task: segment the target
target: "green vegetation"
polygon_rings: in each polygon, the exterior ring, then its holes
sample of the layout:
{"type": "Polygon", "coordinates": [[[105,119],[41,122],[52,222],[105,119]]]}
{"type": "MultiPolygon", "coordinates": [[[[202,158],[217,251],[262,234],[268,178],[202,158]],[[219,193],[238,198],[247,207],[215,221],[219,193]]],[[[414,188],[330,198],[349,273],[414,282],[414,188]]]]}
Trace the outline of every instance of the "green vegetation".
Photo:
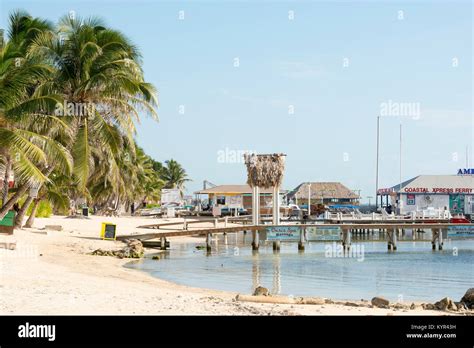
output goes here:
{"type": "MultiPolygon", "coordinates": [[[[49,217],[52,215],[53,211],[51,203],[49,201],[42,200],[39,204],[36,212],[35,217],[49,217]]],[[[27,210],[27,215],[31,215],[31,214],[33,207],[31,204],[27,210]]]]}
{"type": "MultiPolygon", "coordinates": [[[[155,87],[144,79],[140,51],[123,33],[108,27],[99,18],[62,17],[56,25],[18,10],[10,15],[10,23],[5,37],[0,38],[0,173],[4,183],[14,172],[16,189],[9,191],[8,185],[4,185],[1,197],[0,219],[18,202],[22,202],[17,221],[18,227],[26,213],[31,212],[32,217],[67,211],[71,200],[87,199],[88,205],[103,209],[142,200],[157,201],[162,188],[182,188],[189,179],[180,164],[173,160],[166,161],[165,165],[154,160],[135,144],[136,124],[143,114],[157,120],[157,92],[155,87]],[[37,194],[30,195],[32,187],[37,194]]],[[[26,226],[31,226],[33,220],[28,219],[26,226]]]]}

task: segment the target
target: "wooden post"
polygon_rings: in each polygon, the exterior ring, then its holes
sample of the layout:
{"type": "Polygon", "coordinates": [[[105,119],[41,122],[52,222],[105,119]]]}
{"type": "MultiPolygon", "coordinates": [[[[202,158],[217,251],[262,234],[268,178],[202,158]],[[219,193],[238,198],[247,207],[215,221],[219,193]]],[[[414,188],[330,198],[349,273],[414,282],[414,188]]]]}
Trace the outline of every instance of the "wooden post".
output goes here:
{"type": "Polygon", "coordinates": [[[259,187],[256,187],[256,225],[259,225],[260,223],[260,191],[259,187]]]}
{"type": "Polygon", "coordinates": [[[211,233],[207,233],[206,238],[206,248],[207,252],[211,252],[212,248],[211,247],[211,239],[212,235],[211,233]]]}
{"type": "Polygon", "coordinates": [[[224,219],[224,227],[227,227],[228,221],[228,216],[225,216],[224,219]]]}
{"type": "Polygon", "coordinates": [[[280,249],[280,241],[274,241],[273,244],[273,250],[275,251],[279,251],[280,249]]]}
{"type": "Polygon", "coordinates": [[[393,251],[396,251],[397,249],[397,232],[399,231],[395,230],[393,232],[392,241],[393,251]]]}
{"type": "Polygon", "coordinates": [[[259,248],[259,235],[258,230],[253,230],[252,233],[252,250],[258,250],[259,248]]]}
{"type": "Polygon", "coordinates": [[[394,250],[393,249],[392,238],[393,240],[393,229],[388,229],[387,232],[387,249],[390,251],[394,250]]]}
{"type": "Polygon", "coordinates": [[[279,192],[279,187],[275,186],[274,188],[273,186],[273,196],[272,194],[273,201],[273,209],[272,216],[273,224],[275,225],[279,225],[280,221],[280,211],[279,192]]]}
{"type": "Polygon", "coordinates": [[[342,232],[342,240],[343,252],[345,253],[346,251],[349,247],[349,243],[350,243],[349,239],[349,235],[350,235],[352,229],[343,229],[342,232]]]}
{"type": "Polygon", "coordinates": [[[346,248],[347,235],[348,231],[350,231],[350,229],[348,230],[344,229],[342,231],[342,240],[343,252],[345,252],[346,248]]]}
{"type": "Polygon", "coordinates": [[[160,249],[162,250],[166,250],[166,239],[165,237],[161,237],[160,240],[160,249]]]}
{"type": "Polygon", "coordinates": [[[298,243],[298,250],[300,251],[304,251],[305,249],[305,244],[304,246],[305,238],[304,234],[305,228],[301,228],[300,231],[300,239],[298,243]]]}
{"type": "Polygon", "coordinates": [[[349,251],[351,247],[351,240],[352,234],[349,230],[347,233],[347,237],[346,241],[347,243],[346,247],[347,251],[349,251]]]}
{"type": "Polygon", "coordinates": [[[252,221],[253,225],[257,225],[258,224],[257,217],[257,196],[257,189],[256,187],[252,187],[252,221]]]}
{"type": "Polygon", "coordinates": [[[440,229],[438,233],[438,250],[442,250],[443,248],[443,243],[442,230],[440,229]]]}
{"type": "Polygon", "coordinates": [[[432,242],[431,240],[432,246],[432,250],[436,250],[436,242],[438,233],[437,231],[439,230],[435,229],[431,229],[432,231],[432,242]]]}
{"type": "Polygon", "coordinates": [[[438,242],[438,250],[443,250],[443,243],[444,245],[443,238],[443,230],[445,229],[439,229],[438,242]]]}

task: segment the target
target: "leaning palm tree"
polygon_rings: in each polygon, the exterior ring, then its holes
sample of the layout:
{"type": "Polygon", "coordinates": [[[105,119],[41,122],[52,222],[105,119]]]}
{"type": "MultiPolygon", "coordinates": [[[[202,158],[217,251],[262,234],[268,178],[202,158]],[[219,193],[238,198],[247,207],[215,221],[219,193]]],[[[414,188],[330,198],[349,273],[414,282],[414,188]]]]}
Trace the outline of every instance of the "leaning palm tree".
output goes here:
{"type": "Polygon", "coordinates": [[[22,227],[22,222],[27,212],[27,208],[32,204],[30,214],[26,222],[24,227],[31,228],[33,225],[39,205],[42,201],[46,201],[58,210],[66,211],[69,206],[69,201],[68,192],[70,181],[69,176],[54,172],[49,177],[50,179],[47,183],[41,186],[35,196],[29,195],[15,219],[15,227],[22,227]]]}

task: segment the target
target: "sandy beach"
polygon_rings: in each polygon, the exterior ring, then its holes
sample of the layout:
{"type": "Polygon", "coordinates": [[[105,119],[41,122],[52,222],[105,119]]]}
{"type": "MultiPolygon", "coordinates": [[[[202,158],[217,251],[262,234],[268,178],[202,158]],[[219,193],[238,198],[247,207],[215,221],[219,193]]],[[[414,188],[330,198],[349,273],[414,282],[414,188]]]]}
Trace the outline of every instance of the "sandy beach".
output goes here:
{"type": "MultiPolygon", "coordinates": [[[[340,304],[307,305],[254,303],[235,301],[236,293],[186,287],[155,278],[145,273],[123,267],[131,259],[121,259],[113,257],[89,255],[92,251],[98,249],[119,249],[125,245],[118,241],[104,241],[99,238],[100,223],[104,221],[117,223],[119,234],[131,234],[143,232],[135,227],[144,224],[157,223],[157,219],[124,217],[108,218],[92,216],[88,219],[70,219],[60,216],[56,216],[49,218],[38,218],[35,222],[35,228],[15,230],[14,236],[0,236],[2,242],[17,242],[16,250],[0,249],[0,313],[8,315],[28,315],[32,314],[57,315],[101,314],[182,315],[448,315],[454,313],[424,310],[419,305],[415,310],[403,309],[386,309],[348,306],[340,304]],[[47,231],[43,229],[45,225],[62,225],[63,231],[47,231]]],[[[172,248],[192,238],[194,242],[197,237],[175,237],[170,239],[172,248]]],[[[157,251],[148,249],[145,256],[157,251]]],[[[367,294],[369,301],[373,294],[367,294]]]]}

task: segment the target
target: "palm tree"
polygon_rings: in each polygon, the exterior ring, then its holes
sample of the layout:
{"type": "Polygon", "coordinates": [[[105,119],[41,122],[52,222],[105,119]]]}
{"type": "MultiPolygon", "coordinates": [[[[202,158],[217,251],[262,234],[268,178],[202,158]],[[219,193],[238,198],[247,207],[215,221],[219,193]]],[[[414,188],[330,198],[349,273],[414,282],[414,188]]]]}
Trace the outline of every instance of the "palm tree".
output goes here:
{"type": "Polygon", "coordinates": [[[35,40],[30,50],[32,55],[43,57],[57,68],[57,72],[52,80],[45,88],[48,92],[60,94],[72,106],[88,106],[86,117],[67,117],[68,121],[74,132],[75,141],[71,147],[71,151],[74,158],[74,177],[79,189],[84,195],[88,195],[87,188],[94,175],[95,166],[100,159],[107,159],[109,175],[112,179],[109,183],[117,192],[121,170],[118,160],[125,146],[134,149],[135,122],[139,122],[139,112],[144,111],[156,119],[155,107],[157,103],[155,88],[144,80],[139,51],[121,32],[107,28],[100,19],[93,18],[87,19],[63,17],[59,22],[57,34],[44,33],[35,40]]]}
{"type": "MultiPolygon", "coordinates": [[[[135,145],[133,148],[136,152],[132,152],[131,148],[124,147],[124,154],[116,159],[119,164],[121,175],[115,178],[109,170],[107,166],[100,165],[95,167],[95,172],[91,180],[91,187],[89,191],[96,205],[101,206],[110,206],[111,201],[115,201],[116,208],[120,202],[124,202],[128,206],[132,202],[145,199],[158,200],[164,183],[157,172],[153,168],[153,161],[142,149],[135,145]],[[113,184],[113,180],[118,180],[118,185],[113,184]]],[[[101,161],[102,164],[108,161],[101,161]]]]}
{"type": "Polygon", "coordinates": [[[19,228],[22,226],[22,222],[29,206],[32,203],[31,211],[24,227],[31,228],[33,224],[39,205],[42,201],[46,200],[57,209],[66,210],[69,206],[69,200],[68,193],[70,181],[70,177],[56,172],[53,172],[50,176],[49,182],[39,188],[36,196],[28,195],[28,196],[25,202],[15,218],[15,227],[19,228]]]}
{"type": "Polygon", "coordinates": [[[185,182],[190,181],[186,172],[178,162],[172,159],[165,161],[165,165],[162,169],[162,177],[165,182],[165,188],[177,188],[183,191],[185,182]]]}
{"type": "Polygon", "coordinates": [[[161,190],[165,184],[165,183],[160,176],[160,173],[155,170],[155,161],[144,152],[141,148],[137,147],[137,157],[136,166],[138,170],[136,170],[137,174],[137,178],[135,187],[133,200],[141,199],[143,201],[149,200],[156,201],[161,197],[161,190]]]}
{"type": "MultiPolygon", "coordinates": [[[[98,19],[62,18],[55,29],[48,23],[19,12],[11,15],[8,41],[0,46],[0,171],[8,178],[10,171],[15,171],[15,178],[19,185],[14,195],[8,199],[8,187],[5,187],[3,205],[0,210],[0,220],[32,185],[40,190],[37,197],[28,195],[19,213],[17,224],[20,225],[29,206],[33,203],[32,213],[26,225],[31,225],[34,219],[35,211],[42,199],[48,199],[62,205],[61,201],[51,199],[59,186],[63,197],[85,197],[97,203],[131,201],[144,197],[158,199],[164,183],[162,170],[157,170],[157,163],[135,145],[135,123],[139,121],[139,113],[144,111],[156,119],[156,89],[144,80],[140,55],[137,49],[122,33],[108,28],[98,19]],[[68,182],[57,185],[58,176],[68,182]]],[[[177,162],[170,160],[166,169],[169,176],[168,185],[181,187],[188,178],[177,162]]]]}
{"type": "Polygon", "coordinates": [[[10,25],[8,41],[0,46],[0,159],[4,176],[4,183],[2,195],[2,206],[0,210],[0,220],[27,190],[34,183],[40,184],[48,179],[44,172],[48,172],[53,164],[67,170],[71,164],[70,157],[65,149],[46,134],[36,131],[42,129],[60,128],[64,131],[67,126],[56,117],[52,116],[52,111],[60,98],[55,95],[50,95],[42,93],[39,87],[46,81],[49,75],[53,72],[53,68],[46,64],[42,60],[35,57],[28,57],[27,50],[32,41],[45,30],[50,30],[47,22],[35,19],[22,12],[16,12],[10,16],[10,25]],[[19,185],[14,195],[8,200],[8,178],[13,170],[15,174],[15,180],[19,185]]]}

